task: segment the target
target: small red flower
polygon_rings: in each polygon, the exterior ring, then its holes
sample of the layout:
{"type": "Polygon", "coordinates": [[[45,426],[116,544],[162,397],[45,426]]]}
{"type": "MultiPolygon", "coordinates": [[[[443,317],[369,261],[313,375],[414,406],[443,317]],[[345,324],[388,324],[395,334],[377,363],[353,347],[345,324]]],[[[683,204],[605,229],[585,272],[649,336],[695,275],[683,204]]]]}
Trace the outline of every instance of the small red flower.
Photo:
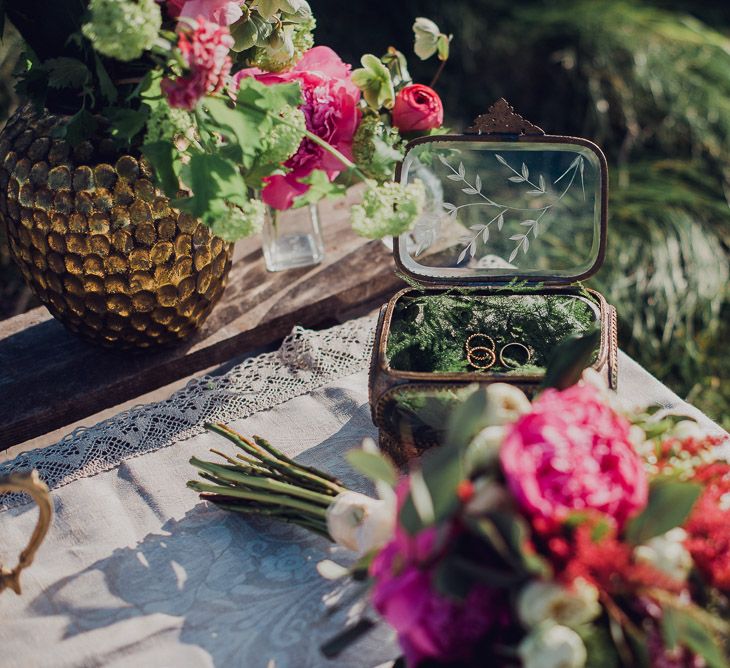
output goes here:
{"type": "Polygon", "coordinates": [[[462,504],[466,504],[474,497],[475,491],[473,483],[469,480],[463,480],[458,483],[456,490],[456,493],[458,498],[462,504]]]}
{"type": "Polygon", "coordinates": [[[403,132],[422,132],[441,127],[444,114],[442,102],[437,93],[429,87],[421,84],[413,84],[404,88],[397,94],[392,112],[392,119],[393,125],[403,132]]]}

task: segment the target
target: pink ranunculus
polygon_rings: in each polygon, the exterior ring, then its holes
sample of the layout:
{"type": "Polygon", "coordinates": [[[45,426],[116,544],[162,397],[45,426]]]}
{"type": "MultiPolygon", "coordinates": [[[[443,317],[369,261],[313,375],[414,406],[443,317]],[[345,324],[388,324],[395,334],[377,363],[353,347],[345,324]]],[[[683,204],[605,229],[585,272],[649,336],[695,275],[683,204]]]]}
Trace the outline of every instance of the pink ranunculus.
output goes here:
{"type": "Polygon", "coordinates": [[[168,100],[170,106],[192,110],[203,95],[215,93],[221,90],[230,71],[232,61],[228,54],[234,42],[227,28],[223,27],[199,17],[194,28],[181,28],[178,40],[178,47],[189,70],[187,74],[174,79],[166,78],[161,82],[161,87],[168,100]]]}
{"type": "MultiPolygon", "coordinates": [[[[358,106],[361,93],[351,80],[350,65],[344,63],[331,48],[321,46],[308,50],[291,70],[281,73],[272,73],[253,68],[243,70],[236,75],[236,81],[251,75],[264,84],[272,84],[298,81],[301,85],[304,101],[301,108],[304,113],[308,130],[329,143],[350,159],[352,155],[352,141],[361,116],[358,106]]],[[[324,170],[332,181],[344,168],[341,162],[330,153],[305,137],[296,153],[284,164],[290,171],[285,175],[275,175],[267,178],[262,194],[263,199],[268,205],[281,210],[291,207],[295,198],[307,191],[309,186],[300,182],[315,170],[324,170]]]]}
{"type": "Polygon", "coordinates": [[[520,417],[507,431],[500,452],[501,466],[511,491],[525,513],[548,523],[561,523],[571,512],[595,510],[613,517],[620,527],[628,518],[645,507],[648,496],[647,476],[642,463],[629,438],[630,423],[600,400],[598,392],[590,385],[576,385],[562,391],[547,389],[533,404],[531,412],[520,417]]]}
{"type": "Polygon", "coordinates": [[[200,17],[222,26],[227,26],[235,22],[242,16],[241,1],[231,0],[167,0],[166,8],[169,15],[174,18],[182,17],[193,19],[200,17]]]}
{"type": "MultiPolygon", "coordinates": [[[[503,593],[483,585],[475,585],[463,601],[449,598],[437,592],[433,581],[435,570],[439,564],[439,529],[432,526],[411,537],[401,526],[397,526],[394,538],[375,557],[370,568],[370,574],[375,582],[372,595],[373,606],[395,630],[405,654],[408,666],[416,666],[425,659],[452,661],[468,658],[476,645],[491,632],[498,632],[509,624],[508,606],[503,593]]],[[[407,495],[408,482],[403,480],[397,489],[400,509],[407,495]]]]}
{"type": "Polygon", "coordinates": [[[442,102],[437,93],[430,87],[420,84],[414,84],[405,87],[397,94],[392,112],[392,123],[402,132],[423,132],[441,127],[443,123],[444,113],[442,102]]]}

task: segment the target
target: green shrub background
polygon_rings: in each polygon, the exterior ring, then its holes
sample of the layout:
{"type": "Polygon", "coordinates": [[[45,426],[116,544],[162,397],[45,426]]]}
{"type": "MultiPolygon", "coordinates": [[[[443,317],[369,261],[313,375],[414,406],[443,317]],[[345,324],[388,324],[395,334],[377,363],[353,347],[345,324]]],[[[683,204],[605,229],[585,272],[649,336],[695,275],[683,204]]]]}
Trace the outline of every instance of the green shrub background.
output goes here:
{"type": "MultiPolygon", "coordinates": [[[[452,56],[437,87],[444,100],[448,125],[459,130],[503,95],[526,117],[554,134],[574,134],[592,138],[604,148],[612,168],[609,213],[609,243],[606,264],[590,284],[603,292],[620,311],[620,346],[678,393],[730,429],[730,362],[724,346],[730,339],[730,307],[728,299],[730,232],[730,10],[725,2],[692,1],[641,2],[594,0],[370,0],[363,2],[336,0],[309,0],[318,19],[317,42],[331,46],[354,65],[364,52],[382,53],[391,44],[408,54],[414,79],[427,84],[433,74],[434,62],[420,63],[412,53],[412,23],[415,16],[428,16],[454,37],[452,56]]],[[[20,312],[34,303],[11,263],[0,237],[0,318],[20,312]]],[[[0,59],[0,119],[5,117],[14,104],[11,77],[21,46],[12,28],[6,26],[0,59]]]]}

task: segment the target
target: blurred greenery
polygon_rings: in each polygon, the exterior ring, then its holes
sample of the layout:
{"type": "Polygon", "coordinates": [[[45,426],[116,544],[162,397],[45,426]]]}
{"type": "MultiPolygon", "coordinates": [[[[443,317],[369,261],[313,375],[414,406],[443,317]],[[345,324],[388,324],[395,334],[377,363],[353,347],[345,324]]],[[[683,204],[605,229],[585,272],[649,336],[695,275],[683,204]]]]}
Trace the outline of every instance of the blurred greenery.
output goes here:
{"type": "Polygon", "coordinates": [[[730,274],[730,36],[730,13],[725,2],[667,0],[654,2],[571,0],[402,0],[396,3],[379,0],[348,5],[348,12],[338,11],[340,0],[311,0],[319,22],[317,41],[330,45],[352,63],[365,51],[383,52],[391,44],[408,53],[414,79],[427,83],[433,74],[431,63],[420,63],[411,52],[411,26],[414,16],[432,17],[446,33],[455,33],[450,60],[437,87],[444,101],[448,123],[459,130],[503,95],[519,112],[551,133],[593,137],[604,149],[612,166],[609,214],[609,243],[605,266],[590,284],[603,292],[620,311],[620,346],[678,393],[691,400],[728,429],[730,422],[730,360],[722,344],[730,338],[728,278],[730,274]]]}
{"type": "MultiPolygon", "coordinates": [[[[449,125],[461,129],[503,95],[520,113],[552,133],[593,137],[604,149],[612,166],[609,217],[609,245],[605,266],[592,283],[620,309],[620,346],[671,387],[730,429],[730,359],[723,346],[730,338],[728,279],[730,275],[730,16],[726,1],[692,0],[603,0],[373,0],[343,5],[342,0],[309,0],[318,19],[317,43],[329,45],[354,65],[365,52],[382,53],[392,44],[407,53],[415,80],[428,84],[433,75],[433,62],[421,63],[412,53],[412,21],[417,15],[433,18],[446,33],[454,33],[451,58],[437,87],[444,100],[449,125]]],[[[0,318],[28,306],[27,294],[7,261],[0,238],[0,318]]],[[[10,74],[20,51],[17,35],[7,29],[0,54],[0,119],[12,108],[10,74]]]]}

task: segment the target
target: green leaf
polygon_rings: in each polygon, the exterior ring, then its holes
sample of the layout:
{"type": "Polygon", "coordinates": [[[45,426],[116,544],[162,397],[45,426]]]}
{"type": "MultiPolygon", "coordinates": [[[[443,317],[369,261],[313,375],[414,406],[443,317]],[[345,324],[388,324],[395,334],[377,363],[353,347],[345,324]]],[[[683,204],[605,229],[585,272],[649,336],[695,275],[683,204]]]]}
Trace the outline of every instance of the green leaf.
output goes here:
{"type": "Polygon", "coordinates": [[[173,203],[197,217],[201,217],[205,221],[214,222],[215,218],[226,210],[228,203],[239,204],[244,204],[247,199],[247,189],[236,163],[225,159],[218,155],[197,153],[192,156],[189,163],[190,185],[192,192],[192,196],[183,200],[177,200],[173,203]]]}
{"type": "Polygon", "coordinates": [[[243,17],[230,26],[230,33],[234,40],[233,51],[238,52],[247,50],[255,46],[259,38],[259,24],[264,22],[257,15],[251,15],[249,18],[243,17]]]}
{"type": "Polygon", "coordinates": [[[704,659],[710,668],[726,668],[730,665],[718,640],[712,632],[710,627],[704,623],[688,609],[666,605],[662,605],[662,631],[665,644],[669,649],[673,649],[678,643],[704,659]]]}
{"type": "Polygon", "coordinates": [[[676,527],[680,526],[685,522],[702,490],[702,485],[695,483],[664,479],[652,482],[650,487],[648,504],[642,513],[629,522],[625,531],[626,540],[635,545],[644,543],[652,538],[663,534],[676,527]]]}
{"type": "Polygon", "coordinates": [[[484,389],[472,384],[472,392],[466,399],[454,408],[449,420],[446,441],[451,446],[462,449],[467,447],[476,435],[486,426],[484,422],[487,405],[487,395],[484,389]]]}
{"type": "MultiPolygon", "coordinates": [[[[459,504],[456,494],[456,487],[464,477],[462,459],[457,448],[445,445],[430,450],[421,461],[422,469],[411,474],[411,488],[415,474],[417,486],[422,481],[429,495],[432,508],[432,518],[428,517],[428,521],[424,521],[423,512],[416,509],[418,505],[424,505],[422,498],[420,503],[414,503],[413,489],[403,504],[400,515],[401,523],[407,531],[412,534],[431,524],[442,522],[458,508],[459,504]]],[[[417,494],[423,495],[420,490],[416,490],[417,494]]]]}
{"type": "Polygon", "coordinates": [[[91,80],[91,74],[87,66],[81,61],[75,58],[63,57],[49,59],[44,62],[42,67],[48,73],[48,87],[56,89],[61,89],[65,88],[78,89],[82,88],[91,80]]]}
{"type": "Polygon", "coordinates": [[[361,473],[374,482],[381,481],[386,483],[391,486],[395,485],[397,481],[397,472],[391,461],[384,455],[365,451],[361,449],[356,449],[348,452],[345,456],[345,458],[352,468],[361,473]]]}
{"type": "Polygon", "coordinates": [[[173,160],[173,147],[171,143],[164,141],[145,144],[141,147],[142,153],[147,159],[153,168],[157,179],[166,195],[169,197],[175,197],[179,189],[179,179],[175,172],[173,160]]]}
{"type": "Polygon", "coordinates": [[[438,60],[442,61],[446,61],[449,57],[450,45],[451,38],[443,34],[438,36],[437,45],[438,60]]]}
{"type": "Polygon", "coordinates": [[[111,134],[114,138],[127,141],[132,139],[144,128],[147,121],[149,107],[143,105],[139,110],[135,110],[127,108],[113,107],[106,108],[103,115],[111,122],[111,134]]]}
{"type": "Polygon", "coordinates": [[[568,388],[578,382],[584,369],[589,366],[594,357],[600,341],[601,332],[597,328],[582,335],[573,335],[562,340],[555,350],[548,364],[543,383],[543,387],[548,388],[552,387],[560,390],[568,388]]]}
{"type": "Polygon", "coordinates": [[[336,198],[344,195],[347,189],[345,185],[331,182],[325,171],[319,170],[315,170],[310,174],[299,181],[310,186],[308,190],[294,200],[293,208],[299,208],[311,204],[315,204],[321,200],[327,198],[336,198]]]}
{"type": "Polygon", "coordinates": [[[102,97],[107,103],[112,104],[117,101],[118,94],[117,90],[101,60],[95,52],[95,69],[102,97]]]}
{"type": "Polygon", "coordinates": [[[255,109],[246,109],[239,107],[231,107],[226,100],[210,97],[205,99],[204,104],[205,109],[214,123],[214,127],[208,126],[207,130],[216,130],[225,135],[228,141],[236,143],[240,148],[242,155],[253,157],[261,144],[261,129],[267,119],[265,114],[255,109]]]}
{"type": "Polygon", "coordinates": [[[71,145],[76,145],[82,141],[91,137],[95,134],[98,126],[98,121],[92,114],[85,109],[82,109],[74,115],[65,126],[65,131],[64,135],[71,145]]]}

